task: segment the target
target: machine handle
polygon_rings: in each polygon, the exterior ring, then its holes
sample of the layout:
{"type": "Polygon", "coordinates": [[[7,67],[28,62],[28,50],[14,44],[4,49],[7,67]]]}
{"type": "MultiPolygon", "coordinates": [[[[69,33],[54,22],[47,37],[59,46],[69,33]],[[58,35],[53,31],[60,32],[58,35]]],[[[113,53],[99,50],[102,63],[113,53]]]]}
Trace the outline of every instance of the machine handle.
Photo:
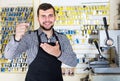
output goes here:
{"type": "Polygon", "coordinates": [[[94,41],[94,43],[100,55],[101,55],[101,54],[97,41],[94,41]]]}
{"type": "Polygon", "coordinates": [[[107,59],[103,57],[100,51],[99,46],[97,42],[98,41],[94,41],[94,43],[99,53],[99,58],[102,59],[107,59]]]}
{"type": "Polygon", "coordinates": [[[108,28],[106,17],[103,17],[103,19],[105,30],[107,38],[108,41],[109,39],[108,28]]]}
{"type": "Polygon", "coordinates": [[[108,27],[106,17],[103,17],[103,19],[105,30],[107,38],[107,41],[106,39],[105,43],[107,46],[112,46],[114,42],[112,38],[109,37],[108,31],[108,27]]]}

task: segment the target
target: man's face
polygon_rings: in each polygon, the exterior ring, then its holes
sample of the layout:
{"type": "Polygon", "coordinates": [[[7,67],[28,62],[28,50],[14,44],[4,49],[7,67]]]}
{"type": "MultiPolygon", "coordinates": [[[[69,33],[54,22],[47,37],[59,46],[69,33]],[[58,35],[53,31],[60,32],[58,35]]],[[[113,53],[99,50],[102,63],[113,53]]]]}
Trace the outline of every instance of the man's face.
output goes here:
{"type": "Polygon", "coordinates": [[[53,26],[56,19],[53,9],[52,8],[50,9],[43,11],[45,10],[39,10],[39,14],[38,19],[40,26],[43,30],[49,31],[53,26]]]}

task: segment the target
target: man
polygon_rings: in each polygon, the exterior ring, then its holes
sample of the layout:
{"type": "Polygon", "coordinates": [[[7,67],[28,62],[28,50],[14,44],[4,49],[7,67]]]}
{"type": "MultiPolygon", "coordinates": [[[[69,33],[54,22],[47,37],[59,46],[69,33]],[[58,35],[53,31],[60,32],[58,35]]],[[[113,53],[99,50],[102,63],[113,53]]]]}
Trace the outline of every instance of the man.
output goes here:
{"type": "Polygon", "coordinates": [[[16,32],[15,34],[7,45],[5,51],[5,57],[9,59],[12,59],[18,56],[23,52],[26,52],[27,56],[27,62],[29,66],[25,81],[63,81],[61,70],[61,63],[67,64],[68,65],[74,67],[77,65],[77,60],[76,55],[73,51],[72,46],[71,46],[69,41],[66,36],[57,32],[53,30],[54,23],[56,19],[55,10],[53,6],[51,4],[47,3],[42,3],[38,8],[37,12],[38,20],[40,27],[39,29],[34,31],[35,32],[29,32],[31,33],[26,32],[26,30],[29,25],[28,23],[22,23],[17,25],[16,28],[16,32]]]}

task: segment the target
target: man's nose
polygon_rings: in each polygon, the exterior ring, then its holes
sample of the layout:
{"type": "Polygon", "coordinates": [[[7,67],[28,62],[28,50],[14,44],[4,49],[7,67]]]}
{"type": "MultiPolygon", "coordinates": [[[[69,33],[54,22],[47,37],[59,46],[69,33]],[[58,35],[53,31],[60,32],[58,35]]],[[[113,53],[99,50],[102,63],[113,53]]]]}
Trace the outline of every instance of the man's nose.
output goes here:
{"type": "Polygon", "coordinates": [[[45,20],[48,21],[50,20],[50,17],[45,17],[45,20]]]}

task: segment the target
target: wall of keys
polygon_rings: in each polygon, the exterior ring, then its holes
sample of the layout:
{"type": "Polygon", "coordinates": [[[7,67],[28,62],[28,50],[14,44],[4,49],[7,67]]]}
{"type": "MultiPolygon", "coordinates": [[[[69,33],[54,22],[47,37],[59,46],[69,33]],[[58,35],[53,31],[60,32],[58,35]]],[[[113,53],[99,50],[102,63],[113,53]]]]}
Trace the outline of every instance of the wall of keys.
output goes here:
{"type": "MultiPolygon", "coordinates": [[[[104,17],[106,17],[108,20],[108,25],[109,23],[109,19],[110,11],[109,13],[110,8],[108,3],[107,5],[90,5],[72,6],[55,6],[57,15],[57,20],[55,24],[57,27],[55,28],[57,31],[62,33],[66,35],[70,41],[70,42],[72,45],[74,51],[76,52],[78,60],[78,65],[74,69],[70,67],[63,64],[62,68],[63,72],[63,75],[71,75],[83,73],[88,73],[89,71],[85,69],[88,67],[89,67],[87,63],[90,62],[88,61],[96,56],[94,55],[98,53],[98,52],[94,44],[93,45],[93,40],[95,40],[99,41],[99,36],[98,38],[99,32],[99,30],[103,30],[104,29],[103,18],[104,17]]],[[[104,56],[108,58],[108,56],[106,55],[104,56]]]]}
{"type": "MultiPolygon", "coordinates": [[[[76,52],[77,56],[78,60],[77,58],[78,63],[77,67],[73,68],[65,65],[63,63],[62,69],[63,71],[63,75],[71,75],[83,73],[87,73],[90,71],[85,70],[88,66],[87,62],[91,59],[95,57],[95,53],[96,55],[98,52],[93,43],[93,40],[98,40],[99,30],[103,30],[104,29],[103,20],[102,18],[105,17],[109,20],[109,16],[110,14],[109,9],[110,11],[110,7],[109,3],[107,4],[95,5],[88,5],[70,6],[55,6],[57,16],[57,20],[55,24],[55,30],[62,33],[66,35],[70,41],[73,47],[73,50],[76,52]]],[[[6,45],[10,39],[10,36],[14,34],[15,32],[15,28],[16,24],[22,22],[26,22],[30,23],[30,26],[28,30],[32,30],[34,29],[33,26],[34,22],[33,21],[33,8],[31,7],[11,7],[7,8],[0,8],[0,42],[1,40],[0,47],[1,52],[0,54],[4,54],[4,49],[6,45]]],[[[27,71],[27,66],[26,59],[27,57],[24,52],[20,57],[13,60],[9,63],[2,63],[1,66],[1,72],[22,72],[27,71]]],[[[109,21],[108,22],[109,25],[109,21]]]]}
{"type": "MultiPolygon", "coordinates": [[[[33,21],[34,21],[33,7],[1,7],[0,10],[0,52],[1,58],[4,58],[4,50],[6,45],[9,41],[11,36],[15,33],[15,28],[17,24],[22,22],[26,22],[30,24],[30,27],[28,27],[28,30],[32,30],[34,29],[34,25],[33,21]]],[[[27,70],[27,66],[26,59],[27,57],[24,52],[21,56],[20,54],[20,58],[13,59],[13,60],[8,63],[1,63],[0,68],[1,68],[1,72],[6,72],[19,71],[23,72],[27,70]]]]}
{"type": "Polygon", "coordinates": [[[97,25],[101,26],[102,24],[101,17],[104,16],[109,16],[109,11],[110,9],[109,4],[107,5],[89,5],[73,6],[56,6],[55,9],[56,7],[57,18],[56,25],[65,25],[63,26],[67,25],[71,26],[69,25],[76,25],[74,26],[78,25],[82,25],[89,26],[92,28],[91,26],[97,25]]]}

